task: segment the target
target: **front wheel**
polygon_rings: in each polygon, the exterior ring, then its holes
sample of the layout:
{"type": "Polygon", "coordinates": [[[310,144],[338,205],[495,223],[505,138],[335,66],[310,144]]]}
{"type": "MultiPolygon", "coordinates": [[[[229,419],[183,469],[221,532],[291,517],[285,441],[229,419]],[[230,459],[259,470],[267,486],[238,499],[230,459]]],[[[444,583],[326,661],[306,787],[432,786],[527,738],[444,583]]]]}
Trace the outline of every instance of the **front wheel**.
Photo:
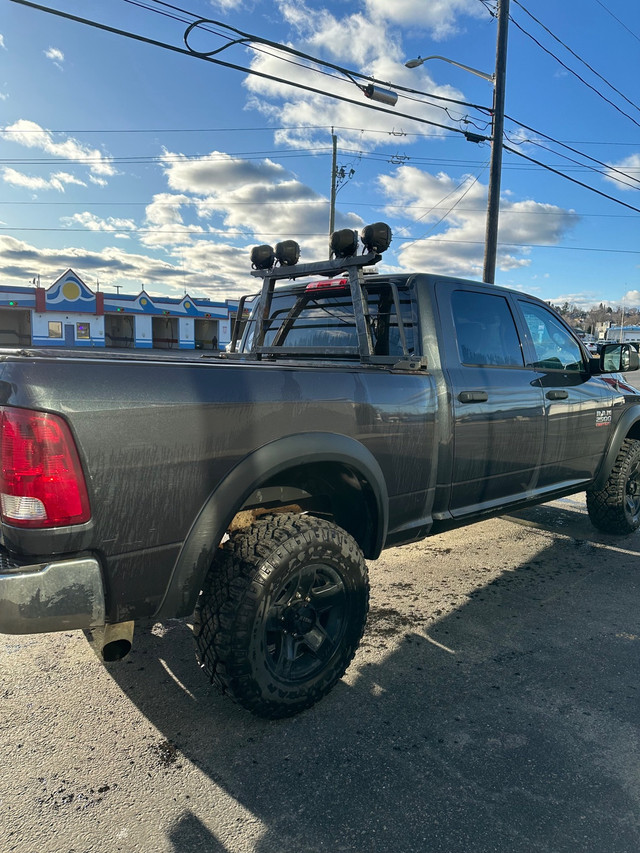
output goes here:
{"type": "Polygon", "coordinates": [[[604,489],[598,490],[587,490],[587,508],[592,523],[602,531],[615,534],[629,534],[640,528],[640,441],[625,438],[604,489]]]}
{"type": "Polygon", "coordinates": [[[352,660],[364,630],[368,608],[369,586],[365,560],[355,540],[341,528],[316,517],[282,514],[263,517],[225,543],[212,563],[196,606],[194,631],[200,663],[212,682],[257,716],[276,718],[290,716],[313,705],[333,688],[352,660]]]}

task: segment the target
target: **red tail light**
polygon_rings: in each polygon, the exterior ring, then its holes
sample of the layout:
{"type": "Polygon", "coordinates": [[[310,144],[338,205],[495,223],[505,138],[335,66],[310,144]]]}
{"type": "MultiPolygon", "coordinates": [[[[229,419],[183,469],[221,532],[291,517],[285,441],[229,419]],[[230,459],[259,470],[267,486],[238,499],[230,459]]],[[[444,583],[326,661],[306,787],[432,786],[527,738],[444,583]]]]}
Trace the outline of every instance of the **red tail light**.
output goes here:
{"type": "Polygon", "coordinates": [[[3,521],[12,525],[31,528],[47,528],[85,523],[90,517],[90,508],[84,476],[72,435],[66,422],[58,416],[47,413],[15,408],[0,407],[0,506],[3,521]]]}

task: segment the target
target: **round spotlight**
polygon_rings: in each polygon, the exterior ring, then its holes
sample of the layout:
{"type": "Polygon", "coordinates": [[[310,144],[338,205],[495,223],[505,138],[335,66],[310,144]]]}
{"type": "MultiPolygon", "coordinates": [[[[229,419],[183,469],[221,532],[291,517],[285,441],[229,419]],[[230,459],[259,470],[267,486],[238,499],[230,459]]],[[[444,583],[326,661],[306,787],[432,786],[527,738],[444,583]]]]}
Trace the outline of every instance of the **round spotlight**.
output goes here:
{"type": "Polygon", "coordinates": [[[332,233],[330,241],[330,250],[333,255],[338,258],[344,258],[349,257],[357,253],[358,245],[358,236],[357,231],[349,229],[343,229],[332,233]]]}
{"type": "Polygon", "coordinates": [[[276,244],[275,251],[275,256],[278,262],[284,266],[291,266],[297,264],[300,256],[300,248],[298,243],[293,240],[286,240],[276,244]]]}
{"type": "Polygon", "coordinates": [[[392,237],[391,230],[387,223],[378,222],[373,224],[365,226],[361,233],[361,238],[367,252],[383,252],[389,247],[392,237]]]}
{"type": "Polygon", "coordinates": [[[269,269],[274,265],[275,259],[274,249],[269,245],[261,245],[252,248],[251,253],[251,260],[252,268],[262,270],[269,269]]]}

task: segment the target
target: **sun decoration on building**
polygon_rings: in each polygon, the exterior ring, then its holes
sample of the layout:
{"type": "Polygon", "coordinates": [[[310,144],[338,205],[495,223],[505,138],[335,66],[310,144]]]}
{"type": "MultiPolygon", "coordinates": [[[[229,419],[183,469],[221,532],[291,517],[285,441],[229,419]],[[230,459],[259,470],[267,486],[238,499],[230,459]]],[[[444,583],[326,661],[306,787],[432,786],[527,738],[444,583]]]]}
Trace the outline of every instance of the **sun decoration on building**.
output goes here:
{"type": "Polygon", "coordinates": [[[81,293],[81,289],[77,283],[73,281],[69,280],[63,285],[62,289],[62,293],[65,298],[70,301],[75,301],[80,297],[81,293]]]}
{"type": "Polygon", "coordinates": [[[145,306],[149,303],[147,303],[147,299],[143,297],[143,298],[140,299],[140,304],[141,306],[145,306]]]}

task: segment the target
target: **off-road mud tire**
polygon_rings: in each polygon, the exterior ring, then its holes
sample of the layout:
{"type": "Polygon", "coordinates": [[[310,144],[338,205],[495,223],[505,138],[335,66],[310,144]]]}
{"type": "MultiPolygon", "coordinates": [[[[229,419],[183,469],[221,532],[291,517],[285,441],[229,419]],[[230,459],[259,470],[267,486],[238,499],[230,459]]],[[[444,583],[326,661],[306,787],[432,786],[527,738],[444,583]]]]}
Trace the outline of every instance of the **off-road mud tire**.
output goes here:
{"type": "Polygon", "coordinates": [[[587,490],[587,508],[592,523],[600,530],[607,533],[625,535],[635,532],[640,526],[640,441],[625,438],[610,475],[603,489],[599,490],[587,490]]]}
{"type": "Polygon", "coordinates": [[[218,551],[205,580],[194,614],[194,631],[199,661],[212,683],[256,715],[273,719],[290,716],[310,707],[327,694],[345,672],[353,658],[364,631],[369,601],[369,581],[363,554],[354,539],[341,528],[320,518],[293,514],[267,515],[233,536],[218,551]]]}

